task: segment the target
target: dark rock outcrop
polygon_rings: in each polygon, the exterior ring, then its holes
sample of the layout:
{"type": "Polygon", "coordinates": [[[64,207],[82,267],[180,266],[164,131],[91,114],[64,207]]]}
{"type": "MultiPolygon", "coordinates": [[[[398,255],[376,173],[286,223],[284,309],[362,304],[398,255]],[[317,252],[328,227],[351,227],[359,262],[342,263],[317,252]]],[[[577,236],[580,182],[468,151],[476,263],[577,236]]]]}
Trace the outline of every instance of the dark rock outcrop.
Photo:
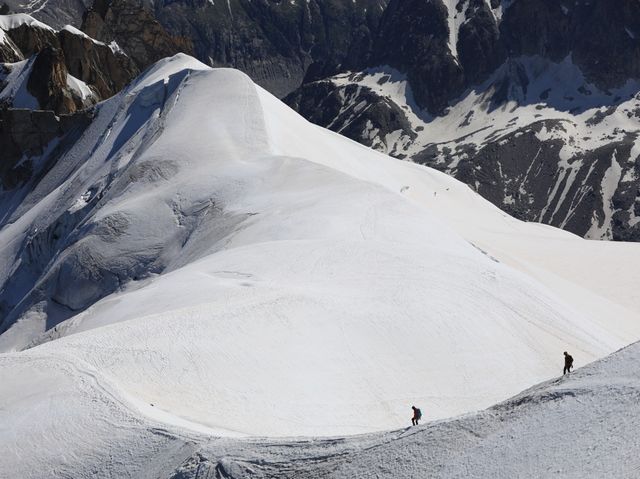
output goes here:
{"type": "Polygon", "coordinates": [[[416,102],[432,111],[440,111],[444,109],[451,98],[459,95],[465,87],[464,71],[449,50],[449,32],[447,22],[447,9],[441,1],[428,2],[421,0],[408,0],[396,1],[392,0],[385,12],[370,64],[375,65],[389,65],[406,73],[413,87],[416,102]]]}
{"type": "Polygon", "coordinates": [[[0,63],[11,63],[19,61],[23,59],[22,55],[19,48],[15,44],[9,36],[5,36],[2,42],[0,42],[0,63]]]}
{"type": "Polygon", "coordinates": [[[485,0],[471,0],[457,3],[455,11],[450,13],[442,0],[391,0],[382,19],[379,33],[368,61],[369,66],[389,65],[407,74],[418,104],[433,113],[441,113],[452,100],[457,97],[469,86],[485,80],[506,58],[506,53],[495,14],[485,0]],[[459,27],[448,20],[455,15],[462,20],[459,27]]]}
{"type": "Polygon", "coordinates": [[[21,54],[22,58],[27,58],[35,54],[48,46],[59,47],[56,34],[53,30],[51,30],[32,25],[23,24],[6,32],[9,37],[19,50],[21,54]]]}
{"type": "Polygon", "coordinates": [[[82,100],[71,93],[67,87],[67,77],[68,73],[64,60],[64,56],[61,50],[50,46],[46,46],[36,55],[27,84],[28,91],[36,98],[41,109],[46,110],[51,110],[57,113],[72,113],[82,108],[82,100]]]}
{"type": "Polygon", "coordinates": [[[537,137],[542,128],[550,130],[563,127],[561,123],[553,120],[542,120],[488,144],[467,159],[461,161],[451,173],[460,180],[475,187],[480,194],[507,212],[520,219],[554,225],[583,236],[599,238],[608,231],[607,237],[617,240],[640,241],[640,224],[630,221],[634,205],[640,203],[640,158],[631,158],[631,150],[639,135],[629,135],[624,139],[575,156],[568,162],[562,161],[560,151],[564,143],[560,140],[542,141],[537,137]],[[613,187],[615,191],[610,198],[603,189],[603,180],[612,167],[619,170],[619,178],[613,187]]]}
{"type": "Polygon", "coordinates": [[[506,57],[506,48],[501,40],[499,28],[496,22],[495,14],[484,0],[470,0],[465,15],[467,19],[459,28],[457,43],[457,50],[459,57],[459,61],[464,70],[465,82],[467,86],[477,84],[483,81],[503,63],[506,57]]]}
{"type": "Polygon", "coordinates": [[[395,150],[395,146],[386,141],[386,134],[397,133],[396,138],[406,138],[407,142],[415,140],[417,136],[402,109],[389,100],[378,95],[366,88],[353,84],[342,89],[336,88],[330,81],[319,81],[306,84],[300,89],[285,98],[285,102],[309,120],[317,124],[326,125],[331,129],[374,149],[403,158],[405,154],[395,150]]]}
{"type": "MultiPolygon", "coordinates": [[[[132,60],[124,54],[113,50],[108,46],[72,29],[63,29],[58,32],[33,24],[24,23],[5,32],[5,49],[0,51],[3,55],[2,62],[9,63],[35,56],[30,66],[27,89],[37,100],[39,108],[53,111],[58,114],[71,113],[114,95],[126,86],[139,72],[132,60]],[[80,92],[69,85],[68,78],[69,74],[87,85],[88,91],[80,92]]],[[[13,106],[10,98],[3,101],[5,106],[13,106]]]]}
{"type": "Polygon", "coordinates": [[[211,66],[230,66],[244,71],[255,81],[279,97],[283,97],[306,81],[311,81],[342,71],[364,67],[376,34],[379,21],[388,0],[308,0],[294,2],[275,0],[254,1],[250,0],[208,1],[179,0],[174,2],[156,3],[154,12],[157,19],[172,34],[193,39],[195,56],[211,66]]]}
{"type": "Polygon", "coordinates": [[[369,61],[370,66],[388,64],[406,73],[411,83],[418,103],[433,113],[441,113],[447,105],[466,89],[483,81],[508,57],[536,55],[558,62],[569,56],[591,82],[601,89],[620,87],[630,78],[640,78],[640,3],[633,0],[620,0],[613,8],[609,0],[595,0],[588,2],[560,2],[553,0],[516,0],[503,6],[501,20],[485,1],[477,0],[457,3],[455,15],[464,20],[458,27],[447,21],[454,13],[449,11],[441,0],[391,0],[382,20],[380,32],[369,61]],[[455,40],[455,45],[449,45],[450,40],[455,40]],[[457,30],[451,35],[452,26],[457,30]]]}
{"type": "Polygon", "coordinates": [[[139,4],[128,0],[96,0],[91,8],[84,16],[82,30],[91,37],[106,43],[115,41],[122,50],[133,60],[138,68],[142,70],[151,64],[163,58],[181,52],[193,55],[193,49],[191,40],[177,36],[171,36],[165,29],[154,17],[151,11],[139,4]]]}
{"type": "Polygon", "coordinates": [[[5,109],[0,111],[0,149],[2,153],[0,161],[0,183],[5,191],[21,186],[32,178],[35,172],[31,159],[41,156],[54,139],[61,138],[74,132],[80,132],[88,125],[91,117],[90,112],[83,112],[73,115],[56,116],[52,111],[34,111],[23,109],[5,109]]]}
{"type": "Polygon", "coordinates": [[[504,45],[511,55],[540,55],[557,62],[569,55],[591,81],[603,89],[622,86],[629,78],[640,78],[640,3],[633,0],[618,0],[614,6],[608,0],[593,0],[589,2],[558,2],[550,0],[515,1],[506,11],[500,27],[504,45]]]}
{"type": "Polygon", "coordinates": [[[65,61],[68,71],[76,78],[93,87],[101,99],[109,98],[123,89],[139,72],[132,59],[123,54],[115,53],[109,46],[94,41],[87,37],[62,30],[58,35],[61,48],[64,53],[65,61]]]}

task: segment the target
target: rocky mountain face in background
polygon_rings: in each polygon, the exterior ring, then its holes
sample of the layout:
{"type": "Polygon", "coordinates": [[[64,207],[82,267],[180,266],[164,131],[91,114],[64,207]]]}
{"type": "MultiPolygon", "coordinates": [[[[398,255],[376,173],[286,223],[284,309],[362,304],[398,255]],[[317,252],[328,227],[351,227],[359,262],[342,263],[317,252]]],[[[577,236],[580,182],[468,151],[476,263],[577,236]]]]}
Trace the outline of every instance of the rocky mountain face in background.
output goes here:
{"type": "Polygon", "coordinates": [[[640,44],[636,39],[636,34],[640,35],[640,4],[632,0],[621,0],[614,6],[608,0],[581,1],[575,0],[391,0],[382,18],[378,35],[367,66],[388,65],[406,73],[418,105],[432,113],[439,114],[467,89],[482,82],[509,58],[537,55],[558,63],[569,56],[585,76],[586,80],[601,89],[620,87],[630,78],[640,78],[640,44]]]}
{"type": "Polygon", "coordinates": [[[285,100],[312,121],[386,153],[436,167],[464,181],[496,205],[522,219],[547,223],[593,239],[640,240],[640,54],[640,2],[621,0],[614,6],[606,0],[585,2],[570,0],[430,0],[391,0],[381,20],[379,32],[368,58],[367,68],[306,83],[285,100]]]}
{"type": "Polygon", "coordinates": [[[374,40],[379,21],[388,0],[315,0],[293,1],[267,0],[258,1],[246,0],[180,0],[178,1],[154,3],[154,14],[159,21],[171,34],[192,39],[196,56],[202,61],[213,66],[230,66],[244,71],[259,84],[278,96],[283,96],[298,87],[304,80],[316,79],[345,70],[363,67],[374,40]]]}
{"type": "MultiPolygon", "coordinates": [[[[0,161],[0,194],[10,192],[32,180],[36,185],[38,177],[46,171],[56,157],[57,151],[62,151],[74,141],[89,123],[91,118],[91,113],[86,111],[68,115],[56,115],[51,111],[20,109],[5,109],[0,111],[0,147],[2,151],[2,161],[0,161]],[[49,151],[49,161],[43,163],[38,159],[49,151]]],[[[0,218],[6,217],[11,211],[11,204],[5,204],[0,209],[0,218]]]]}
{"type": "Polygon", "coordinates": [[[29,13],[57,28],[69,24],[79,27],[93,38],[108,43],[115,41],[136,63],[139,68],[144,68],[160,58],[180,52],[191,54],[209,65],[234,67],[246,72],[258,83],[281,98],[300,86],[305,79],[317,79],[346,70],[364,67],[373,45],[380,20],[389,0],[304,0],[300,1],[262,0],[186,0],[155,2],[144,0],[97,0],[84,5],[83,0],[44,0],[39,9],[27,7],[16,0],[8,0],[12,11],[29,13]]]}
{"type": "Polygon", "coordinates": [[[141,70],[161,59],[182,52],[193,55],[193,45],[191,39],[183,37],[172,36],[167,31],[154,17],[150,10],[137,3],[126,0],[96,0],[83,17],[82,30],[92,37],[106,43],[115,42],[133,60],[137,67],[141,70]]]}

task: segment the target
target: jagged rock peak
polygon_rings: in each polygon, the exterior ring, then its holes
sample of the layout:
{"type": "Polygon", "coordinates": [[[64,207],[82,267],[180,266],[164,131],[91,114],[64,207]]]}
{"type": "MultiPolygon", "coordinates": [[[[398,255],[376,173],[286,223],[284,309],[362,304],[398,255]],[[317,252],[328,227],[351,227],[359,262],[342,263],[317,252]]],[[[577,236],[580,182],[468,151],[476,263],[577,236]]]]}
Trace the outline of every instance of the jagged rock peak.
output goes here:
{"type": "Polygon", "coordinates": [[[0,60],[2,64],[0,102],[4,107],[16,107],[48,109],[58,113],[70,113],[86,107],[115,94],[140,72],[131,59],[117,48],[95,40],[73,27],[67,26],[57,31],[27,15],[18,14],[0,17],[0,60]],[[34,99],[29,98],[21,87],[22,83],[26,85],[26,92],[32,95],[34,99]]]}

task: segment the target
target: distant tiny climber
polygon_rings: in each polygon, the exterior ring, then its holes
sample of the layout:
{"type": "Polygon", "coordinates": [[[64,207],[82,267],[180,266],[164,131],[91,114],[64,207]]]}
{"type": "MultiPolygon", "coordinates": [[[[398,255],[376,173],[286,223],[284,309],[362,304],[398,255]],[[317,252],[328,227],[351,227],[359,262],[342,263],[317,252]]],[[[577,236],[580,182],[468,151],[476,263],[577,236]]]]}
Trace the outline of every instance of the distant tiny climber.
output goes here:
{"type": "Polygon", "coordinates": [[[412,425],[418,425],[419,420],[420,420],[422,415],[420,409],[414,406],[412,406],[413,414],[412,421],[412,425]]]}
{"type": "Polygon", "coordinates": [[[573,360],[572,356],[565,351],[564,353],[565,361],[563,373],[563,375],[569,373],[571,369],[573,366],[573,360]]]}

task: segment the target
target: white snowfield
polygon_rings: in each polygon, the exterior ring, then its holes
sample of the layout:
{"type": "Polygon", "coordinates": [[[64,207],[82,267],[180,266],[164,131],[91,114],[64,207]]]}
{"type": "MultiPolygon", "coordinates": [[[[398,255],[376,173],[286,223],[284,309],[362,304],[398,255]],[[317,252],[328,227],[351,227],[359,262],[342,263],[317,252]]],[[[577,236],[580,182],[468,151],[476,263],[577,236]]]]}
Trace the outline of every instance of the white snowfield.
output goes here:
{"type": "Polygon", "coordinates": [[[636,344],[563,377],[536,386],[488,410],[447,420],[437,421],[422,426],[362,436],[291,441],[238,441],[234,444],[215,442],[203,445],[167,478],[196,479],[204,477],[230,477],[237,479],[283,477],[300,479],[339,478],[518,478],[637,478],[640,474],[639,441],[637,431],[640,426],[640,369],[640,344],[636,344]]]}
{"type": "Polygon", "coordinates": [[[162,469],[193,454],[194,444],[219,436],[331,436],[395,429],[408,423],[411,404],[420,406],[427,421],[485,408],[562,371],[562,351],[570,350],[579,365],[598,359],[640,338],[640,245],[587,241],[553,228],[514,220],[455,180],[433,170],[387,157],[307,122],[236,70],[209,68],[186,55],[178,55],[157,63],[125,91],[98,106],[96,118],[74,146],[23,200],[0,232],[0,284],[21,270],[20,281],[32,280],[60,305],[83,311],[55,326],[57,311],[34,302],[0,338],[0,410],[0,470],[22,477],[157,477],[162,469]],[[54,254],[43,275],[33,279],[21,269],[21,244],[54,224],[84,214],[73,232],[75,241],[54,254]],[[119,285],[116,292],[96,302],[102,290],[140,265],[152,274],[119,285]]]}

